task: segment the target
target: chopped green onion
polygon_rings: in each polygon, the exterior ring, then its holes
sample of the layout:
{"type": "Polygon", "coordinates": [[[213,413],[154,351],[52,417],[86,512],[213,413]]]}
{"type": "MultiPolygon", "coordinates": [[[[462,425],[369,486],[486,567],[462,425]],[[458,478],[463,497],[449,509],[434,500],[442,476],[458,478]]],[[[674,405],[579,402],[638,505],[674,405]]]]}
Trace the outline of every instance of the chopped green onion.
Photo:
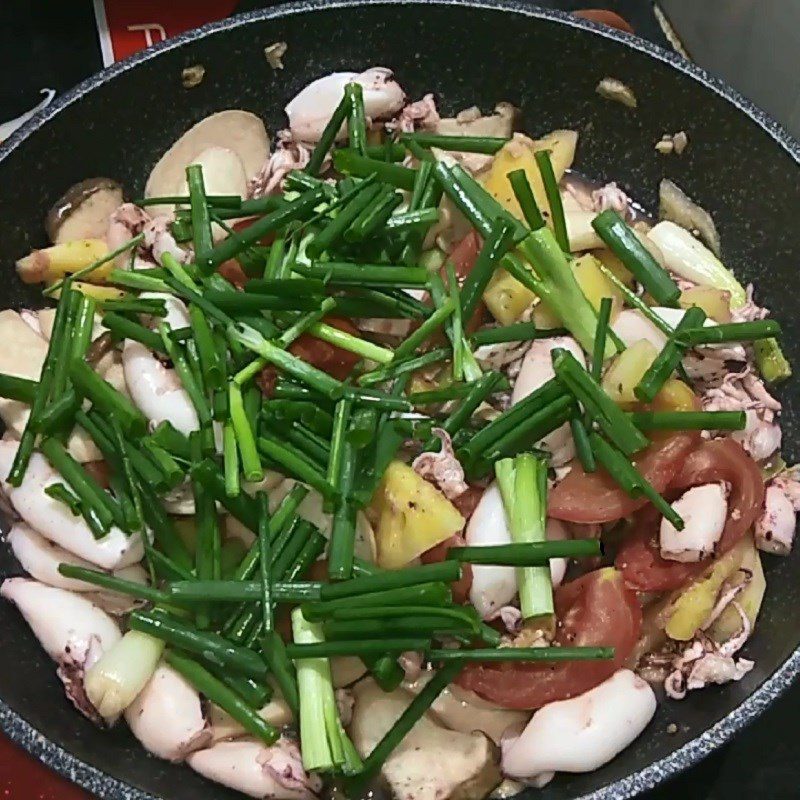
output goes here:
{"type": "Polygon", "coordinates": [[[553,662],[600,660],[614,659],[615,651],[614,647],[580,647],[554,646],[525,648],[519,647],[500,647],[492,649],[475,649],[471,650],[453,649],[432,649],[427,652],[428,658],[432,661],[455,662],[496,662],[500,661],[553,662]]]}
{"type": "Polygon", "coordinates": [[[630,413],[630,420],[642,431],[659,430],[743,430],[746,425],[746,416],[744,411],[704,411],[674,412],[643,411],[630,413]]]}
{"type": "Polygon", "coordinates": [[[285,206],[263,217],[241,231],[235,239],[228,237],[212,248],[208,255],[207,264],[215,269],[221,263],[238,255],[241,250],[259,240],[268,234],[280,229],[290,222],[301,219],[312,213],[314,209],[324,198],[324,193],[320,188],[305,193],[285,206]]]}
{"type": "Polygon", "coordinates": [[[306,248],[306,253],[309,258],[318,258],[341,240],[344,233],[363,210],[368,209],[381,191],[380,187],[374,184],[374,176],[370,176],[349,193],[347,202],[341,207],[335,217],[318,233],[311,239],[306,248]]]}
{"type": "Polygon", "coordinates": [[[397,164],[383,161],[363,156],[351,150],[342,149],[334,152],[333,157],[333,162],[335,169],[342,173],[356,177],[365,178],[374,174],[382,182],[403,190],[412,191],[416,172],[417,171],[397,164]]]}
{"type": "Polygon", "coordinates": [[[697,306],[692,306],[685,313],[680,322],[676,327],[672,338],[658,354],[646,371],[634,389],[635,396],[643,402],[652,402],[672,373],[680,364],[685,351],[685,346],[681,341],[683,336],[694,328],[702,326],[706,318],[705,312],[697,306]]]}
{"type": "Polygon", "coordinates": [[[584,406],[601,427],[609,438],[627,455],[631,455],[647,446],[648,440],[630,421],[621,410],[569,351],[558,349],[553,351],[553,365],[557,377],[584,406]]]}
{"type": "Polygon", "coordinates": [[[321,322],[317,322],[309,328],[310,334],[319,339],[347,351],[357,354],[363,358],[385,364],[391,362],[395,357],[393,351],[388,348],[377,345],[362,338],[353,335],[334,326],[321,322]]]}
{"type": "Polygon", "coordinates": [[[773,338],[754,341],[754,348],[756,363],[760,373],[767,383],[776,384],[788,379],[792,374],[791,366],[782,351],[777,341],[773,338]]]}
{"type": "Polygon", "coordinates": [[[280,736],[279,730],[265,720],[232,690],[197,662],[172,650],[167,650],[164,655],[166,662],[180,674],[208,700],[223,709],[249,733],[268,745],[274,744],[280,736]]]}
{"type": "Polygon", "coordinates": [[[166,349],[160,336],[155,332],[136,322],[116,313],[108,312],[102,318],[102,323],[117,340],[130,339],[144,345],[149,349],[155,352],[166,354],[166,349]]]}
{"type": "Polygon", "coordinates": [[[447,558],[465,563],[476,564],[525,567],[547,565],[550,559],[589,557],[602,555],[602,545],[599,539],[576,539],[561,541],[545,541],[539,540],[513,544],[463,547],[451,547],[447,553],[447,558]]]}
{"type": "Polygon", "coordinates": [[[427,285],[429,274],[424,268],[377,264],[373,265],[342,262],[314,262],[310,265],[296,264],[296,271],[305,276],[317,278],[338,286],[413,288],[423,288],[427,285]]]}
{"type": "Polygon", "coordinates": [[[680,289],[665,269],[659,264],[617,212],[612,209],[607,209],[596,216],[592,221],[592,226],[600,237],[660,306],[675,306],[680,296],[680,289]]]}
{"type": "Polygon", "coordinates": [[[190,304],[189,311],[191,330],[198,351],[202,372],[204,385],[209,389],[217,389],[223,385],[224,369],[222,359],[215,343],[213,334],[207,318],[203,310],[194,304],[190,304]]]}
{"type": "Polygon", "coordinates": [[[597,459],[620,487],[631,497],[645,496],[673,525],[677,530],[682,530],[684,526],[683,520],[628,459],[625,455],[606,442],[597,433],[591,432],[590,439],[592,449],[597,459]]]}
{"type": "Polygon", "coordinates": [[[86,568],[62,562],[58,567],[59,573],[65,577],[86,582],[103,589],[157,604],[162,605],[168,604],[172,601],[167,593],[147,585],[117,577],[106,572],[86,568]]]}
{"type": "Polygon", "coordinates": [[[360,243],[378,234],[384,229],[393,212],[403,201],[403,196],[391,187],[384,187],[380,194],[376,197],[371,207],[364,209],[344,233],[344,239],[349,243],[360,243]]]}
{"type": "Polygon", "coordinates": [[[528,179],[525,170],[521,169],[510,171],[506,176],[510,183],[516,199],[524,216],[526,222],[531,230],[536,230],[544,226],[545,222],[537,203],[528,179]]]}
{"type": "Polygon", "coordinates": [[[628,305],[639,311],[651,322],[669,338],[673,333],[673,328],[657,314],[639,297],[633,292],[610,270],[601,262],[598,260],[597,265],[602,273],[615,287],[622,294],[623,298],[628,305]]]}
{"type": "Polygon", "coordinates": [[[534,155],[542,180],[550,211],[552,225],[555,238],[564,253],[570,253],[570,247],[563,207],[557,181],[554,172],[549,150],[537,150],[534,155]]]}
{"type": "Polygon", "coordinates": [[[225,488],[226,494],[230,497],[235,497],[239,495],[241,490],[239,475],[239,460],[236,437],[233,425],[231,421],[227,420],[224,425],[223,430],[223,454],[225,481],[225,488]]]}
{"type": "Polygon", "coordinates": [[[607,297],[603,297],[600,303],[591,366],[591,375],[594,380],[599,383],[602,377],[602,371],[605,358],[605,349],[606,337],[609,331],[609,325],[611,312],[613,303],[612,298],[607,297]]]}
{"type": "Polygon", "coordinates": [[[721,324],[710,326],[700,327],[681,331],[680,335],[675,337],[684,345],[690,347],[702,345],[760,340],[780,335],[781,329],[777,321],[769,319],[747,322],[721,324]]]}
{"type": "Polygon", "coordinates": [[[394,359],[399,362],[415,353],[418,347],[424,343],[448,318],[454,312],[455,304],[453,298],[449,298],[438,308],[394,350],[394,359]]]}
{"type": "Polygon", "coordinates": [[[361,768],[361,763],[345,732],[338,712],[329,663],[325,653],[319,654],[315,651],[327,647],[319,625],[306,621],[300,609],[295,609],[292,614],[292,627],[295,644],[287,646],[287,655],[291,658],[303,658],[297,666],[297,683],[300,700],[299,717],[300,737],[303,765],[306,770],[342,770],[351,774],[361,768]],[[301,651],[293,656],[292,649],[301,651]]]}
{"type": "Polygon", "coordinates": [[[334,489],[317,466],[313,464],[294,448],[270,436],[262,434],[257,441],[258,449],[268,458],[285,469],[292,476],[313,487],[325,498],[332,499],[334,495],[334,489]]]}
{"type": "Polygon", "coordinates": [[[538,329],[534,322],[522,322],[493,328],[483,328],[470,335],[469,340],[476,347],[514,341],[526,341],[568,335],[568,331],[563,328],[538,329]]]}
{"type": "Polygon", "coordinates": [[[362,594],[412,586],[418,584],[440,581],[450,582],[459,580],[461,575],[460,567],[456,564],[445,562],[441,562],[397,571],[386,571],[374,576],[361,577],[333,584],[324,584],[321,590],[321,600],[325,601],[338,599],[362,594]]]}
{"type": "Polygon", "coordinates": [[[590,445],[587,427],[582,420],[578,416],[574,416],[569,421],[576,453],[586,473],[596,472],[596,463],[590,445]]]}
{"type": "Polygon", "coordinates": [[[264,473],[258,453],[254,432],[245,413],[241,389],[235,381],[230,381],[229,386],[229,403],[230,415],[241,457],[245,479],[252,482],[257,482],[263,479],[264,473]]]}
{"type": "MultiPolygon", "coordinates": [[[[287,645],[287,655],[294,660],[353,655],[383,655],[388,653],[397,654],[408,651],[419,651],[429,649],[431,639],[420,636],[414,637],[395,637],[391,638],[324,641],[313,643],[297,643],[287,645]]],[[[300,688],[302,697],[302,682],[300,688]]],[[[297,608],[293,615],[298,612],[297,608]]]]}
{"type": "Polygon", "coordinates": [[[311,155],[305,170],[307,174],[314,177],[318,176],[321,168],[343,125],[348,115],[350,105],[348,95],[344,95],[328,121],[311,155]]]}
{"type": "Polygon", "coordinates": [[[469,441],[459,452],[459,457],[462,463],[472,461],[479,457],[493,445],[507,435],[513,435],[520,425],[526,422],[530,416],[540,411],[559,399],[565,397],[565,389],[556,379],[552,379],[502,413],[474,435],[469,441]]]}
{"type": "Polygon", "coordinates": [[[361,770],[354,782],[358,787],[352,794],[360,794],[360,790],[365,788],[366,782],[379,772],[386,760],[426,712],[443,690],[454,680],[461,670],[462,664],[457,661],[443,666],[411,701],[391,728],[375,746],[365,759],[361,770]]]}
{"type": "Polygon", "coordinates": [[[67,506],[71,512],[73,516],[81,516],[81,499],[76,495],[64,484],[59,482],[47,486],[44,490],[47,495],[67,506]]]}
{"type": "Polygon", "coordinates": [[[266,340],[259,332],[247,325],[242,325],[237,328],[233,327],[228,329],[228,337],[260,355],[264,359],[293,377],[305,383],[322,394],[332,399],[337,399],[342,394],[343,388],[341,383],[324,372],[303,361],[290,353],[266,340]]]}
{"type": "Polygon", "coordinates": [[[422,132],[402,133],[400,137],[401,142],[407,143],[414,142],[424,148],[436,148],[448,151],[465,152],[493,155],[504,146],[508,139],[502,137],[461,135],[447,135],[422,132]]]}
{"type": "Polygon", "coordinates": [[[462,312],[464,320],[470,320],[482,297],[487,286],[502,258],[509,250],[513,243],[514,233],[514,227],[505,219],[498,217],[492,224],[489,235],[484,242],[473,267],[464,282],[461,291],[461,304],[462,312]]]}
{"type": "MultiPolygon", "coordinates": [[[[451,592],[444,583],[434,582],[383,590],[318,602],[310,602],[302,605],[304,617],[311,621],[317,621],[328,617],[343,608],[361,608],[392,605],[399,607],[429,605],[437,608],[451,602],[451,592]]],[[[370,576],[361,576],[342,583],[333,585],[339,586],[370,576]]]]}

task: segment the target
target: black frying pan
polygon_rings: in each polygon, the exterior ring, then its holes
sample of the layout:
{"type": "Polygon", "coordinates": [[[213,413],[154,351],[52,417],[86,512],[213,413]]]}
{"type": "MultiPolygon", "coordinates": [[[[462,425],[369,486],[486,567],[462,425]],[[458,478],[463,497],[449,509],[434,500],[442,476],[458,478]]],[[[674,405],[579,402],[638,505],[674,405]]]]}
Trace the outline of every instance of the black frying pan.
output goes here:
{"type": "MultiPolygon", "coordinates": [[[[757,282],[759,298],[783,324],[789,357],[800,365],[800,334],[795,295],[800,254],[800,188],[797,165],[800,147],[766,116],[723,84],[676,56],[637,39],[556,12],[539,10],[508,0],[473,3],[415,0],[403,4],[311,1],[234,18],[173,39],[89,79],[41,113],[0,150],[0,253],[7,268],[3,306],[38,305],[40,295],[17,281],[10,264],[32,247],[44,245],[43,218],[50,204],[66,187],[87,176],[106,175],[122,181],[131,197],[140,194],[150,167],[182,130],[215,110],[238,106],[262,115],[273,132],[284,124],[283,104],[311,79],[334,70],[390,65],[412,98],[433,89],[448,113],[476,103],[485,109],[507,99],[523,110],[523,128],[534,135],[565,126],[581,131],[577,167],[597,180],[615,180],[652,208],[659,179],[668,175],[713,213],[721,235],[726,263],[741,277],[757,282]],[[633,87],[640,102],[638,114],[599,98],[593,89],[602,76],[620,77],[633,87]],[[691,145],[681,157],[660,157],[652,147],[664,132],[688,131],[691,145]],[[272,72],[262,48],[278,39],[290,43],[284,71],[272,72]],[[180,85],[181,69],[199,63],[207,67],[203,84],[187,92],[180,85]]],[[[768,590],[758,628],[745,653],[757,663],[743,681],[691,695],[687,700],[662,706],[646,733],[616,760],[595,773],[558,779],[539,795],[544,798],[623,798],[639,793],[692,764],[733,735],[780,694],[800,667],[800,598],[798,594],[800,553],[784,560],[767,557],[768,590]],[[667,734],[668,724],[677,723],[678,733],[667,734]]],[[[0,726],[36,756],[103,798],[195,800],[239,798],[184,769],[150,758],[121,724],[109,734],[98,731],[66,703],[53,666],[10,603],[0,603],[0,726]]],[[[798,458],[797,393],[792,385],[784,393],[785,450],[789,461],[798,458]]],[[[5,552],[0,557],[0,575],[12,574],[19,568],[5,552]]]]}

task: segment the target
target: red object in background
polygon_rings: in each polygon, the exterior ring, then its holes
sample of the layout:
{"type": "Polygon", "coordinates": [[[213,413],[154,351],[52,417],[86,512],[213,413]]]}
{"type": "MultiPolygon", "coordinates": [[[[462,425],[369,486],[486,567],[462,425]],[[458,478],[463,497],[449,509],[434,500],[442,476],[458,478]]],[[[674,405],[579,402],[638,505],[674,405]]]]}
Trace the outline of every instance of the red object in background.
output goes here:
{"type": "Polygon", "coordinates": [[[225,18],[234,12],[238,3],[234,0],[194,0],[190,3],[186,2],[171,3],[160,0],[95,0],[95,13],[104,63],[108,65],[170,37],[210,22],[225,18]]]}
{"type": "Polygon", "coordinates": [[[575,16],[577,16],[633,34],[635,32],[631,25],[622,17],[618,14],[614,12],[602,9],[586,9],[573,12],[575,16]]]}
{"type": "Polygon", "coordinates": [[[40,765],[35,759],[20,748],[3,737],[0,737],[0,797],[4,800],[89,800],[89,795],[56,773],[40,765]]]}

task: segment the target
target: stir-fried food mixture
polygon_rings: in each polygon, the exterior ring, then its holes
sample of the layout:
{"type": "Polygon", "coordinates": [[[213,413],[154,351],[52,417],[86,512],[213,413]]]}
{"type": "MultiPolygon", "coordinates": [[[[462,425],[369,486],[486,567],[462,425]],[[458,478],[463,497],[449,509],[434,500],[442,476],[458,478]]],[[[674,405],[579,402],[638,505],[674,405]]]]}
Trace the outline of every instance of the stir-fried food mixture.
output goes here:
{"type": "Polygon", "coordinates": [[[115,179],[94,177],[69,189],[45,220],[52,244],[19,258],[17,272],[25,283],[42,283],[46,308],[0,312],[0,412],[6,427],[0,451],[9,545],[27,576],[5,578],[0,594],[17,607],[54,662],[71,703],[101,728],[125,723],[148,751],[256,798],[308,798],[332,787],[354,799],[382,783],[399,800],[481,800],[497,789],[544,784],[558,772],[590,772],[612,759],[649,725],[660,697],[670,704],[705,686],[740,680],[755,666],[741,651],[754,630],[766,586],[761,554],[786,555],[792,546],[800,485],[781,459],[780,405],[771,388],[791,373],[778,342],[780,328],[723,264],[714,219],[668,180],[660,186],[661,209],[650,217],[616,184],[599,185],[572,169],[579,143],[575,131],[557,130],[535,139],[516,131],[512,105],[442,117],[431,94],[411,103],[390,70],[377,68],[318,79],[291,101],[273,147],[259,117],[241,110],[220,111],[191,127],[152,168],[142,197],[130,200],[115,179]]]}

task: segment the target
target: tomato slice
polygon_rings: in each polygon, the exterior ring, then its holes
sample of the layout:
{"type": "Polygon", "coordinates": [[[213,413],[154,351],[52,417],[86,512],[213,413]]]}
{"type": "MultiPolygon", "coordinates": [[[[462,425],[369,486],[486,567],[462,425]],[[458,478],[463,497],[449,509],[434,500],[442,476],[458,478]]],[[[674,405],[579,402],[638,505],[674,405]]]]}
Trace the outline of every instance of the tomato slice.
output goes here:
{"type": "Polygon", "coordinates": [[[622,666],[635,645],[641,629],[642,613],[635,593],[626,587],[621,574],[613,568],[605,568],[587,574],[556,589],[554,598],[558,624],[555,642],[563,646],[609,646],[615,648],[614,659],[600,661],[576,661],[557,664],[542,664],[517,662],[468,664],[456,681],[463,687],[500,706],[513,709],[537,709],[548,703],[569,698],[587,691],[608,678],[622,666]]]}
{"type": "MultiPolygon", "coordinates": [[[[482,245],[481,237],[473,230],[457,243],[452,250],[448,258],[453,264],[455,273],[460,283],[471,273],[476,261],[482,245]]],[[[482,301],[479,301],[470,319],[465,322],[465,329],[468,333],[472,333],[482,324],[485,313],[485,306],[482,301]]],[[[447,276],[444,265],[439,273],[446,284],[447,276]]]]}
{"type": "MultiPolygon", "coordinates": [[[[288,347],[290,352],[307,363],[340,380],[346,379],[360,359],[358,355],[307,334],[303,334],[288,347]]],[[[277,375],[276,368],[269,364],[259,375],[257,380],[265,396],[271,396],[277,375]]],[[[346,318],[326,317],[323,322],[355,336],[359,336],[359,331],[346,318]]]]}
{"type": "MultiPolygon", "coordinates": [[[[603,469],[593,473],[586,473],[577,461],[568,475],[551,491],[548,501],[548,515],[559,520],[580,523],[603,523],[617,520],[628,516],[649,502],[646,498],[630,498],[603,469]]],[[[684,460],[701,438],[698,431],[676,433],[654,442],[633,460],[635,465],[660,494],[664,492],[678,473],[684,460]]]]}
{"type": "MultiPolygon", "coordinates": [[[[705,442],[686,458],[680,471],[670,484],[670,489],[680,493],[694,486],[723,481],[732,488],[728,501],[728,518],[713,557],[723,555],[736,544],[753,524],[762,507],[764,499],[764,482],[757,464],[738,443],[729,438],[705,442]]],[[[642,591],[669,591],[679,587],[703,571],[712,556],[695,563],[684,563],[663,559],[660,554],[659,541],[660,516],[650,507],[638,515],[634,532],[617,553],[616,565],[622,572],[629,587],[642,591]]]]}
{"type": "MultiPolygon", "coordinates": [[[[436,563],[445,560],[451,547],[463,547],[466,543],[462,536],[455,534],[429,550],[421,554],[420,561],[424,564],[436,563]]],[[[453,601],[460,604],[467,602],[472,582],[472,566],[465,563],[462,567],[461,579],[451,585],[453,601]]]]}

